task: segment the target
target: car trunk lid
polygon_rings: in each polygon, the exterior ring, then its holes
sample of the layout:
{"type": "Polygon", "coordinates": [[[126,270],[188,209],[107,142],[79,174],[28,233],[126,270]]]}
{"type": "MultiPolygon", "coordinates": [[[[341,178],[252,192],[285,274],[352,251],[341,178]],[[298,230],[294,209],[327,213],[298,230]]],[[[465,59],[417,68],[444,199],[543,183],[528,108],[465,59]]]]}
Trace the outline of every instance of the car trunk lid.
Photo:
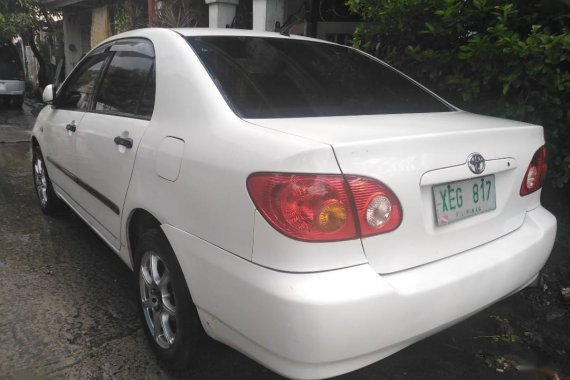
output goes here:
{"type": "Polygon", "coordinates": [[[390,273],[421,265],[462,252],[500,237],[516,229],[521,225],[530,202],[530,197],[520,197],[519,190],[522,179],[533,154],[544,142],[541,127],[513,121],[477,115],[460,111],[455,112],[420,114],[357,116],[294,119],[249,119],[252,123],[329,144],[333,149],[342,172],[346,175],[360,175],[377,179],[393,190],[400,200],[403,210],[403,220],[398,229],[389,233],[363,238],[362,243],[369,262],[380,273],[390,273]],[[481,177],[493,177],[496,198],[493,210],[439,226],[435,205],[439,191],[434,195],[434,187],[481,177]],[[486,169],[480,174],[475,174],[468,167],[467,158],[476,151],[486,159],[486,169]]]}

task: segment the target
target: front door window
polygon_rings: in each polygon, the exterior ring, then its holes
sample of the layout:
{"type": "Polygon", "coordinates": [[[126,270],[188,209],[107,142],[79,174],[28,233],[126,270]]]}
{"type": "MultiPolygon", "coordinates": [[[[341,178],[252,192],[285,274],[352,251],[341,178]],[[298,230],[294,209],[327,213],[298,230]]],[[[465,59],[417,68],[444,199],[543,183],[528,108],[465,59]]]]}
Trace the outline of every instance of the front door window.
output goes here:
{"type": "Polygon", "coordinates": [[[95,88],[99,74],[106,61],[108,54],[100,53],[89,57],[81,63],[81,66],[73,73],[71,78],[65,84],[56,100],[56,107],[71,110],[80,110],[85,111],[89,109],[94,95],[95,88]]]}

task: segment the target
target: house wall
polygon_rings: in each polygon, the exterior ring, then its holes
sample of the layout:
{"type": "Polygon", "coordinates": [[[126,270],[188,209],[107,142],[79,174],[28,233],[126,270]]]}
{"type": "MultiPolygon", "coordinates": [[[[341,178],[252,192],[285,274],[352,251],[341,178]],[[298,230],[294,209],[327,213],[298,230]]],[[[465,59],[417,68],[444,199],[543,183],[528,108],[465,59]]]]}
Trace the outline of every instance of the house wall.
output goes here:
{"type": "Polygon", "coordinates": [[[94,47],[101,42],[112,35],[110,19],[108,6],[104,6],[92,9],[91,23],[90,46],[94,47]]]}
{"type": "MultiPolygon", "coordinates": [[[[276,22],[282,25],[289,16],[296,13],[301,20],[289,31],[294,34],[307,34],[309,24],[313,25],[312,32],[318,38],[345,44],[349,43],[352,32],[361,20],[353,20],[354,16],[336,15],[347,10],[342,9],[345,0],[334,0],[325,3],[314,0],[250,0],[252,4],[252,29],[274,31],[276,22]],[[307,10],[300,7],[304,3],[308,6],[317,6],[320,19],[309,22],[303,20],[307,10]]],[[[63,6],[63,20],[65,67],[65,73],[69,74],[73,68],[88,51],[102,41],[112,35],[110,7],[102,0],[98,1],[72,0],[68,3],[62,0],[58,2],[68,4],[63,6]]],[[[208,5],[209,27],[225,27],[233,22],[238,5],[244,7],[243,0],[202,0],[208,5]]],[[[155,0],[136,0],[139,5],[155,7],[155,0]]]]}
{"type": "Polygon", "coordinates": [[[64,48],[65,60],[65,70],[66,76],[75,67],[84,54],[85,54],[89,51],[91,46],[90,41],[91,17],[91,10],[81,11],[63,8],[63,15],[64,48]]]}
{"type": "Polygon", "coordinates": [[[277,22],[282,25],[284,21],[285,4],[285,0],[253,0],[253,29],[256,30],[275,31],[275,27],[277,22]]]}

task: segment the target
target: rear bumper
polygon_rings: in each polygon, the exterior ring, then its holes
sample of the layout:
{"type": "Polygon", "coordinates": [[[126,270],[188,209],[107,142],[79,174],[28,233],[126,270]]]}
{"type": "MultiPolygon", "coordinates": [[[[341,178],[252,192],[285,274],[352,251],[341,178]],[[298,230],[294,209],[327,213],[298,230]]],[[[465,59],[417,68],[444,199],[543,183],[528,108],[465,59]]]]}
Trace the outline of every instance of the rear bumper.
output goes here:
{"type": "Polygon", "coordinates": [[[181,264],[205,329],[212,337],[228,344],[277,372],[292,378],[322,378],[349,372],[379,360],[478,311],[525,286],[535,277],[546,261],[553,246],[556,229],[556,219],[541,206],[527,213],[524,223],[519,229],[499,239],[449,258],[411,269],[387,275],[378,275],[368,264],[333,271],[301,274],[277,272],[248,262],[170,226],[163,226],[181,264]]]}
{"type": "Polygon", "coordinates": [[[0,96],[20,96],[24,95],[25,89],[25,82],[17,80],[0,80],[0,96]]]}

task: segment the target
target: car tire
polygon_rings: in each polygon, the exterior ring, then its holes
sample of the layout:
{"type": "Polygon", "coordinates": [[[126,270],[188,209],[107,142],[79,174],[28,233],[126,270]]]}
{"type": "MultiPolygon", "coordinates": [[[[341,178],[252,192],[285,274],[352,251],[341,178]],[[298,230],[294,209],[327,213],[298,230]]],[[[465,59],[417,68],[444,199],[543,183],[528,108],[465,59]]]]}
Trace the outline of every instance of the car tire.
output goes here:
{"type": "Polygon", "coordinates": [[[40,147],[37,145],[33,147],[32,162],[33,177],[35,193],[37,195],[41,211],[47,215],[53,215],[60,211],[64,205],[63,203],[55,193],[53,186],[49,177],[42,153],[40,147]]]}
{"type": "Polygon", "coordinates": [[[145,332],[151,345],[162,365],[173,370],[180,370],[188,368],[192,363],[204,333],[202,327],[183,274],[174,252],[161,230],[157,228],[148,230],[142,234],[138,240],[135,251],[136,257],[134,269],[134,284],[137,291],[139,315],[141,316],[145,332]]]}

